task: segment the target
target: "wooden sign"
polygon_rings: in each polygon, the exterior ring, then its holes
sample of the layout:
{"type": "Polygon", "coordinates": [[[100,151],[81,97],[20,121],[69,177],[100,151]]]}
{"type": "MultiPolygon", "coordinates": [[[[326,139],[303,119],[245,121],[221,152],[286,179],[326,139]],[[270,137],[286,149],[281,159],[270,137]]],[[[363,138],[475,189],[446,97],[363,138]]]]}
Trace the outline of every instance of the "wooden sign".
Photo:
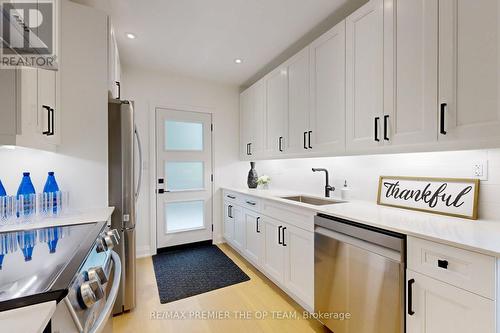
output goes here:
{"type": "Polygon", "coordinates": [[[474,219],[478,219],[478,206],[479,184],[479,179],[430,178],[418,177],[401,177],[381,176],[379,180],[378,196],[377,203],[383,205],[433,213],[465,218],[474,219]]]}

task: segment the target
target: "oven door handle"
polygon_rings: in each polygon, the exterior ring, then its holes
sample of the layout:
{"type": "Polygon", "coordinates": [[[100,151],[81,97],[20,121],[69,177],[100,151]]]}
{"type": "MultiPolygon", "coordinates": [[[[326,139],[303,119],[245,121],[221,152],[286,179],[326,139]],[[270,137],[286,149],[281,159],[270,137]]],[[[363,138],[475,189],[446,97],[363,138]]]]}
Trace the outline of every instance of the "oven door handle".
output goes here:
{"type": "Polygon", "coordinates": [[[118,289],[119,289],[122,271],[121,260],[117,253],[111,250],[111,258],[114,264],[114,277],[112,283],[112,287],[109,293],[104,307],[92,329],[91,328],[90,333],[99,333],[103,331],[106,325],[107,321],[110,317],[112,311],[118,294],[118,289]]]}

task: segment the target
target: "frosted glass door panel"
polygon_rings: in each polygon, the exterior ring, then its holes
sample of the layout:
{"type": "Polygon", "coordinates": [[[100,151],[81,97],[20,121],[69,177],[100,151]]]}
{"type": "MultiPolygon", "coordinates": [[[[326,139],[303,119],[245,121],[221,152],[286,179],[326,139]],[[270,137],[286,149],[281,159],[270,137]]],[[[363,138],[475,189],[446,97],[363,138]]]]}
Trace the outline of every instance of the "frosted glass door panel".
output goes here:
{"type": "Polygon", "coordinates": [[[165,122],[165,150],[170,151],[203,151],[203,123],[186,122],[167,120],[165,122]]]}
{"type": "Polygon", "coordinates": [[[204,228],[204,201],[200,201],[180,202],[167,203],[165,206],[165,227],[166,233],[170,233],[195,229],[204,228]]]}
{"type": "Polygon", "coordinates": [[[168,191],[197,190],[204,189],[204,167],[203,162],[194,161],[196,162],[165,162],[166,186],[168,191]]]}

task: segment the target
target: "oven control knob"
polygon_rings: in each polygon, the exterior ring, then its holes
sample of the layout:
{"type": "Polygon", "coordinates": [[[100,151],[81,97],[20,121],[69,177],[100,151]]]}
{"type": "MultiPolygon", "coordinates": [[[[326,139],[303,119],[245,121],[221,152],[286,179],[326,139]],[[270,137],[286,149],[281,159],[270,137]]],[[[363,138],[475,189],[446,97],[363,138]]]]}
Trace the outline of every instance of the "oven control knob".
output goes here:
{"type": "Polygon", "coordinates": [[[98,281],[93,280],[89,281],[83,283],[80,287],[80,292],[83,303],[86,308],[90,308],[98,301],[104,297],[104,293],[103,289],[101,285],[98,281]]]}
{"type": "Polygon", "coordinates": [[[102,267],[93,267],[88,270],[88,275],[89,281],[93,281],[93,280],[97,281],[102,285],[104,285],[108,280],[108,279],[102,267]]]}

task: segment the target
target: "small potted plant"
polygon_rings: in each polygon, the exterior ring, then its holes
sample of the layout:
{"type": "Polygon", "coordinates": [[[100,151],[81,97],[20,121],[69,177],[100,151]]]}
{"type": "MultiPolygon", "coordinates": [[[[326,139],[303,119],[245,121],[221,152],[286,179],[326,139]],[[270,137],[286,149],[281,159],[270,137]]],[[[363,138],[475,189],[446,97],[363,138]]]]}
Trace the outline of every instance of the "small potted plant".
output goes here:
{"type": "Polygon", "coordinates": [[[267,189],[269,188],[269,184],[271,180],[270,176],[264,175],[258,178],[257,182],[261,189],[267,189]]]}

